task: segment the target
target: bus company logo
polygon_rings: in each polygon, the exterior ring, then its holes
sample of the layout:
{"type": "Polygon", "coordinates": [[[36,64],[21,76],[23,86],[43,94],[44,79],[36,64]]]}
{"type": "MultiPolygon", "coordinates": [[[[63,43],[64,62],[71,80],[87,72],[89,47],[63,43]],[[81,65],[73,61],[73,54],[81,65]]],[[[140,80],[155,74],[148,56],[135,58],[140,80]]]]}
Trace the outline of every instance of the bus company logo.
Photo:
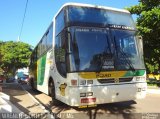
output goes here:
{"type": "Polygon", "coordinates": [[[65,83],[63,84],[61,84],[59,88],[60,90],[61,95],[64,96],[65,96],[65,89],[67,86],[67,84],[65,83]]]}
{"type": "Polygon", "coordinates": [[[96,73],[96,78],[106,78],[111,77],[111,74],[106,74],[96,73]]]}
{"type": "Polygon", "coordinates": [[[115,83],[119,83],[119,79],[117,78],[115,78],[114,81],[115,83]]]}

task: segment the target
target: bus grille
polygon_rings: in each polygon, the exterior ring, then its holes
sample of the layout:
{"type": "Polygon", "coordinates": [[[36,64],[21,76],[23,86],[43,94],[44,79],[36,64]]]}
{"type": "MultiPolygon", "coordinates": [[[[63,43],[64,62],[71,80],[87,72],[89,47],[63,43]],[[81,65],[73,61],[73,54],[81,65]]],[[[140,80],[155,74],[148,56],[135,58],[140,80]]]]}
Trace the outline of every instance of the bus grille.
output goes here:
{"type": "MultiPolygon", "coordinates": [[[[98,82],[103,84],[104,83],[113,83],[117,82],[117,79],[115,82],[115,79],[113,78],[109,79],[97,79],[98,82]]],[[[119,78],[119,83],[122,82],[128,82],[132,81],[133,78],[119,78]]]]}
{"type": "Polygon", "coordinates": [[[119,78],[119,82],[128,82],[132,81],[133,78],[119,78]]]}

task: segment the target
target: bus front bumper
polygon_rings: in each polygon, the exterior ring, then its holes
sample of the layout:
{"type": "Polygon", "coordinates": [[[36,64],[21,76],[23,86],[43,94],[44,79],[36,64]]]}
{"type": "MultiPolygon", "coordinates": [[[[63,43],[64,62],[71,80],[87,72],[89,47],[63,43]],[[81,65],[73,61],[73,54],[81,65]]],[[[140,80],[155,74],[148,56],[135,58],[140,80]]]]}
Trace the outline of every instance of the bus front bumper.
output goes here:
{"type": "Polygon", "coordinates": [[[143,82],[145,83],[139,83],[125,84],[109,85],[103,86],[105,85],[86,86],[74,87],[70,87],[68,91],[69,95],[69,96],[67,99],[67,101],[68,105],[73,106],[83,106],[81,107],[88,105],[86,106],[93,105],[102,104],[106,103],[110,103],[126,101],[132,100],[141,99],[145,98],[147,89],[147,83],[143,82]]]}

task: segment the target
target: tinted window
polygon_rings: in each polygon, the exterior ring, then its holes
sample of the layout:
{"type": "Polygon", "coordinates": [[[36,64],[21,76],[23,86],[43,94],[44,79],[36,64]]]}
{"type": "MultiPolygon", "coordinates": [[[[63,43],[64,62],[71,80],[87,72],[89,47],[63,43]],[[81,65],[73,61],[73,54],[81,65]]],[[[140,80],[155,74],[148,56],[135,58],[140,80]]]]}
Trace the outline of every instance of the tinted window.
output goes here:
{"type": "Polygon", "coordinates": [[[52,25],[49,29],[49,30],[46,35],[47,37],[47,41],[46,45],[47,49],[51,47],[52,47],[53,37],[53,27],[52,25]]]}
{"type": "Polygon", "coordinates": [[[93,8],[81,7],[76,7],[70,6],[68,10],[68,15],[69,21],[67,22],[74,22],[72,23],[76,22],[85,23],[83,22],[87,23],[91,23],[104,24],[104,25],[109,24],[120,25],[124,25],[126,26],[135,28],[135,26],[132,18],[130,14],[128,13],[118,12],[109,10],[93,8]]]}
{"type": "Polygon", "coordinates": [[[40,44],[38,44],[37,53],[37,57],[39,58],[41,54],[40,51],[40,44]]]}
{"type": "Polygon", "coordinates": [[[42,49],[42,54],[46,51],[47,47],[46,45],[47,43],[46,44],[47,39],[46,34],[42,39],[42,44],[41,51],[42,49]]]}
{"type": "Polygon", "coordinates": [[[117,56],[118,57],[114,59],[116,59],[116,63],[117,69],[122,70],[126,69],[130,69],[131,67],[135,69],[144,69],[145,67],[144,68],[144,63],[142,59],[140,59],[141,54],[137,51],[139,51],[137,46],[137,42],[136,35],[135,31],[119,30],[114,29],[113,31],[112,29],[113,38],[115,41],[115,47],[117,56]]]}
{"type": "Polygon", "coordinates": [[[40,51],[40,57],[43,53],[42,44],[42,40],[39,45],[40,51]]]}
{"type": "MultiPolygon", "coordinates": [[[[85,29],[77,28],[76,30],[72,32],[71,46],[71,50],[72,52],[70,58],[70,62],[72,62],[71,66],[70,64],[70,70],[71,72],[80,71],[96,71],[100,70],[101,66],[101,65],[105,65],[105,64],[101,62],[108,61],[113,62],[112,58],[111,43],[109,39],[108,32],[108,30],[104,29],[92,29],[87,28],[85,29]]],[[[112,66],[106,68],[105,66],[102,70],[111,70],[111,67],[113,70],[113,63],[112,66]]]]}
{"type": "Polygon", "coordinates": [[[59,34],[56,38],[55,47],[55,59],[58,72],[64,77],[66,77],[66,60],[65,56],[66,52],[66,45],[65,38],[63,33],[59,34]]]}
{"type": "Polygon", "coordinates": [[[56,35],[57,35],[61,32],[64,27],[64,10],[62,10],[58,15],[56,18],[56,35]]]}

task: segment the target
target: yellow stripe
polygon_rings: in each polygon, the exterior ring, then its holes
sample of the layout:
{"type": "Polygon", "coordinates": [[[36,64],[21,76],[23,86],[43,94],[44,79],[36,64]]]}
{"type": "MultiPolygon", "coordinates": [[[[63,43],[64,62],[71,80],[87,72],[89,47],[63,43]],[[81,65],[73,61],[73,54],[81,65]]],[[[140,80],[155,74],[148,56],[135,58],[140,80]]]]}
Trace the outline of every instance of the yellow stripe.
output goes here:
{"type": "Polygon", "coordinates": [[[79,76],[84,79],[95,79],[110,78],[116,78],[123,77],[126,73],[128,71],[113,71],[109,72],[98,72],[100,73],[92,72],[83,72],[79,73],[79,76]]]}

